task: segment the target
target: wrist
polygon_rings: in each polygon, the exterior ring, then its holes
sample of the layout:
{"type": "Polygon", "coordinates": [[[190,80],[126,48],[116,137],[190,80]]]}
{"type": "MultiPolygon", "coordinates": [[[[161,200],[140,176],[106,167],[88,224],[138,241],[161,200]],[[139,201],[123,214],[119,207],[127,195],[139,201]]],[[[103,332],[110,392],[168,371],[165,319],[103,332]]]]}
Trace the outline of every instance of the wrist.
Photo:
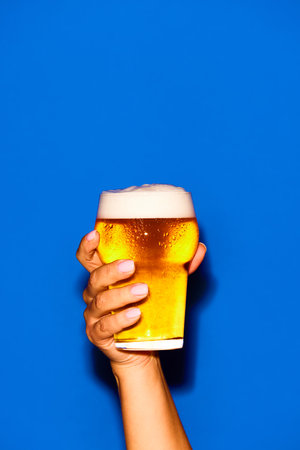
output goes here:
{"type": "Polygon", "coordinates": [[[152,352],[143,358],[121,363],[119,362],[111,361],[111,367],[114,375],[118,384],[123,381],[126,381],[127,379],[132,380],[147,376],[149,374],[157,372],[161,372],[160,358],[158,352],[152,352]]]}

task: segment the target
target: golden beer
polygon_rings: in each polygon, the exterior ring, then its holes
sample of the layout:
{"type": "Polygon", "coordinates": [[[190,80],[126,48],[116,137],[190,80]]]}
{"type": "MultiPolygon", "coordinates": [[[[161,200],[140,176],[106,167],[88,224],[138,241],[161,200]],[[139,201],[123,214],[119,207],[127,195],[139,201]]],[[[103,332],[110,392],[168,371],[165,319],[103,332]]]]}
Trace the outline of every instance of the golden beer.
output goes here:
{"type": "Polygon", "coordinates": [[[120,196],[127,205],[124,212],[124,205],[113,199],[119,192],[108,194],[112,197],[110,201],[116,203],[120,208],[119,214],[121,218],[113,217],[106,217],[105,210],[112,216],[118,215],[118,211],[113,212],[105,208],[105,201],[110,202],[108,197],[100,203],[95,228],[100,234],[100,241],[98,249],[102,262],[107,263],[122,259],[132,259],[135,263],[136,270],[133,276],[122,282],[109,287],[112,288],[138,282],[146,283],[149,288],[148,296],[143,300],[136,303],[142,313],[141,318],[137,324],[115,335],[116,347],[133,350],[142,350],[176,348],[182,347],[183,343],[187,277],[187,270],[186,265],[193,257],[197,249],[199,233],[190,194],[183,190],[177,191],[175,187],[166,185],[151,185],[147,188],[143,187],[129,192],[120,191],[120,196]],[[146,215],[145,206],[148,210],[147,216],[154,215],[156,210],[158,216],[165,214],[173,217],[121,217],[129,214],[133,216],[146,215]],[[131,206],[129,202],[139,203],[139,211],[131,206]],[[172,209],[164,204],[167,200],[171,202],[172,209]],[[182,217],[182,214],[188,212],[190,217],[182,217]],[[189,207],[183,206],[183,202],[188,202],[189,207]],[[176,210],[179,217],[175,217],[176,210]],[[169,195],[164,194],[165,190],[169,195]]]}

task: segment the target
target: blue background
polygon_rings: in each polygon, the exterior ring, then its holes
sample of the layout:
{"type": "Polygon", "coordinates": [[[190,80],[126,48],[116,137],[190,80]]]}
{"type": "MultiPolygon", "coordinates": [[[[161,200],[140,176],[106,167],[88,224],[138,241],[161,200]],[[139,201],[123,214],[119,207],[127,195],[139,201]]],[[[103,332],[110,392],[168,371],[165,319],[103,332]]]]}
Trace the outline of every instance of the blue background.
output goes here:
{"type": "Polygon", "coordinates": [[[193,195],[202,237],[208,248],[206,259],[198,273],[192,276],[189,287],[185,349],[163,354],[163,362],[171,390],[193,448],[209,450],[292,450],[300,448],[299,415],[300,411],[299,248],[300,52],[300,4],[294,1],[152,1],[0,1],[0,30],[1,260],[1,388],[0,447],[6,450],[75,449],[86,450],[125,448],[117,392],[106,360],[86,339],[83,317],[84,305],[81,297],[88,275],[74,257],[80,238],[93,228],[100,190],[154,182],[185,186],[193,195]]]}

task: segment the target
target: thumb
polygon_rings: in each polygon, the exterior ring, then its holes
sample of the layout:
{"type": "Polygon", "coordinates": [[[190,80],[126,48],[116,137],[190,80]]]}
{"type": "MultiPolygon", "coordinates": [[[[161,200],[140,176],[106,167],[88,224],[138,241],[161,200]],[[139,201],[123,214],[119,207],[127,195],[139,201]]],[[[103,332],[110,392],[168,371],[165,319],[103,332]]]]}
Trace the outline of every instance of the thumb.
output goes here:
{"type": "Polygon", "coordinates": [[[200,242],[198,245],[197,251],[196,252],[192,260],[189,265],[188,269],[188,273],[190,274],[194,272],[199,266],[202,262],[204,258],[206,251],[207,250],[205,245],[204,244],[200,242]]]}
{"type": "Polygon", "coordinates": [[[93,230],[82,238],[76,253],[76,256],[79,262],[90,272],[99,267],[103,265],[98,254],[97,249],[100,241],[100,237],[99,233],[95,230],[93,230]]]}

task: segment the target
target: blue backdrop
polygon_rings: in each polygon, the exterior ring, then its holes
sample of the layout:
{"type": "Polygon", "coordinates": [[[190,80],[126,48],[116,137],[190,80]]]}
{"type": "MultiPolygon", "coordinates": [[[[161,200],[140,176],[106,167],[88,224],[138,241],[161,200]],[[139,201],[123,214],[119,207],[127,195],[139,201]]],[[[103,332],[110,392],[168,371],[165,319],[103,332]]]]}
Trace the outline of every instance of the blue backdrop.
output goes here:
{"type": "Polygon", "coordinates": [[[300,3],[293,1],[185,1],[32,1],[2,0],[0,6],[0,33],[1,257],[1,388],[0,447],[5,450],[71,450],[121,449],[125,447],[116,389],[106,359],[86,340],[81,296],[88,275],[75,259],[75,251],[82,236],[93,228],[100,190],[154,182],[185,186],[193,195],[203,240],[208,248],[206,259],[198,273],[191,277],[189,288],[185,349],[164,354],[163,363],[178,410],[194,449],[217,450],[294,450],[300,447],[299,415],[300,411],[299,248],[300,52],[300,3]]]}

